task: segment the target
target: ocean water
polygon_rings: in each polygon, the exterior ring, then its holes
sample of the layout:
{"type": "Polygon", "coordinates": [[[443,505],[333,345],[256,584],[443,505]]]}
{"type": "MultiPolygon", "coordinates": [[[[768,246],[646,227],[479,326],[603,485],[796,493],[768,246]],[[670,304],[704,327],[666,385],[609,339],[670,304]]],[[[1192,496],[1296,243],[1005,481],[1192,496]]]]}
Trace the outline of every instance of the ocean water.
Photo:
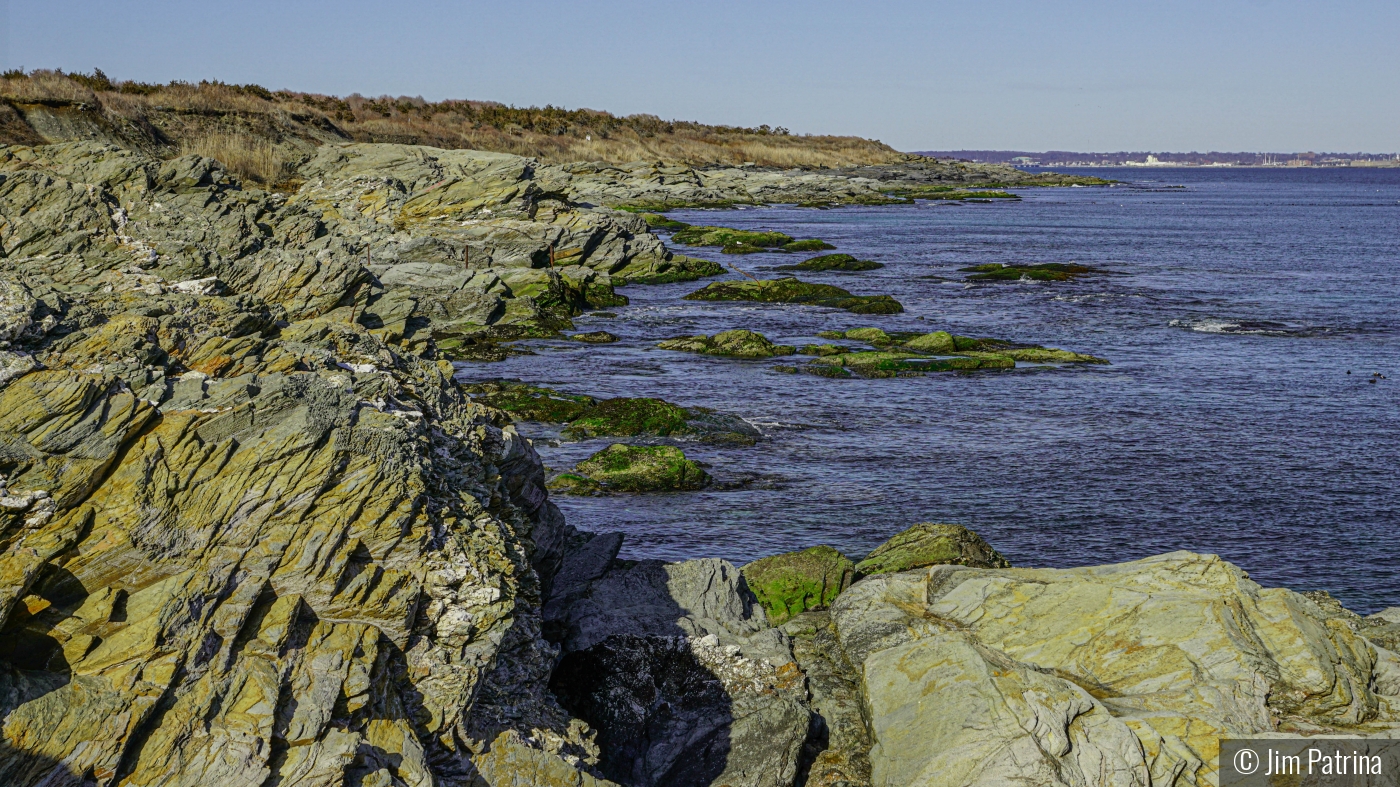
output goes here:
{"type": "MultiPolygon", "coordinates": [[[[622,341],[600,346],[553,340],[530,343],[536,354],[493,364],[462,364],[463,379],[510,377],[597,396],[653,396],[737,414],[761,428],[766,438],[755,447],[682,446],[734,488],[683,494],[556,499],[571,524],[587,530],[625,532],[624,556],[678,560],[713,555],[739,563],[786,550],[828,543],[857,559],[901,528],[923,521],[960,523],[977,531],[1018,566],[1066,567],[1124,561],[1179,549],[1220,554],[1266,586],[1327,590],[1363,614],[1400,603],[1400,170],[1094,170],[1126,182],[1110,188],[1022,189],[1022,202],[815,209],[771,208],[671,213],[685,222],[772,230],[829,240],[841,251],[886,263],[881,271],[801,275],[863,294],[891,293],[908,309],[898,316],[863,316],[806,306],[681,301],[705,282],[623,289],[633,301],[613,318],[582,316],[579,330],[611,330],[622,341]],[[1107,358],[1111,366],[844,380],[775,373],[769,367],[795,360],[741,361],[656,350],[660,339],[748,327],[786,345],[818,342],[817,331],[874,325],[891,330],[941,330],[1076,350],[1107,358]],[[968,283],[958,268],[979,264],[1072,261],[1115,272],[1064,283],[968,283]]],[[[610,442],[559,443],[554,428],[523,424],[548,466],[565,468],[610,442]]],[[[783,275],[766,269],[811,255],[770,253],[735,257],[700,248],[690,251],[768,278],[783,275]]]]}

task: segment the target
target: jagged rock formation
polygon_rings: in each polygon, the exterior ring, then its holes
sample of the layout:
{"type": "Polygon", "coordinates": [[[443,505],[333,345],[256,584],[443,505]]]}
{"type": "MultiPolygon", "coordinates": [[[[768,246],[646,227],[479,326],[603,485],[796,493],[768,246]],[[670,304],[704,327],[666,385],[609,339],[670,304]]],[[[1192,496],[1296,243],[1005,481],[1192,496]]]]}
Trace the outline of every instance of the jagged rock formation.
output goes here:
{"type": "MultiPolygon", "coordinates": [[[[112,148],[82,144],[0,151],[0,361],[0,718],[0,782],[7,784],[185,785],[226,784],[505,785],[510,762],[557,774],[559,784],[587,784],[598,753],[588,729],[556,704],[545,688],[556,652],[539,634],[539,608],[570,532],[545,495],[539,458],[498,412],[470,401],[427,340],[408,329],[410,306],[388,319],[382,304],[413,302],[360,263],[367,244],[430,236],[418,228],[394,229],[387,212],[335,201],[359,188],[327,175],[293,199],[243,189],[212,160],[190,157],[162,163],[112,148]]],[[[528,178],[510,199],[484,186],[485,204],[528,206],[528,178]]],[[[418,151],[395,149],[407,168],[436,166],[418,151]]],[[[546,270],[550,291],[568,292],[563,276],[546,270]]],[[[376,181],[399,200],[418,187],[393,188],[376,181]]]]}

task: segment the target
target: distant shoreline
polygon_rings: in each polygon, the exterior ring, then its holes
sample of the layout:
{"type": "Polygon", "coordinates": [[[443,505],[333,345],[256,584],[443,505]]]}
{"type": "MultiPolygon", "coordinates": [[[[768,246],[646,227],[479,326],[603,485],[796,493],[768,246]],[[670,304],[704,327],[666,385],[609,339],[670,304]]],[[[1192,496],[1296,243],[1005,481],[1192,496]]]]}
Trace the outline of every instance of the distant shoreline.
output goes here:
{"type": "Polygon", "coordinates": [[[998,163],[1021,167],[1066,168],[1119,168],[1132,167],[1155,168],[1353,168],[1400,168],[1400,153],[1273,153],[1259,152],[1153,153],[1142,151],[1095,152],[987,150],[951,150],[946,151],[916,151],[920,155],[991,164],[998,163]]]}

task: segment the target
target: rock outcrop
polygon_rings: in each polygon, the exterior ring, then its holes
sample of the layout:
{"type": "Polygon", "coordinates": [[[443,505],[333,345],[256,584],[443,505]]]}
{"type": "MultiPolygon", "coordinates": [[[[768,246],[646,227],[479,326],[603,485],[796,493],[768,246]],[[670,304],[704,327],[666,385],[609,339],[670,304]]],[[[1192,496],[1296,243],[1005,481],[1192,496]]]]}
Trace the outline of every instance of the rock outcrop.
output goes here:
{"type": "Polygon", "coordinates": [[[1284,733],[1400,735],[1400,697],[1395,697],[1395,657],[1343,625],[1335,625],[1318,605],[1293,591],[1260,588],[1238,569],[1213,556],[1175,553],[1126,564],[1067,570],[979,569],[950,566],[870,577],[853,585],[831,608],[842,653],[859,673],[871,735],[871,778],[874,785],[1110,784],[1121,785],[1214,785],[1219,737],[1284,733]]]}
{"type": "MultiPolygon", "coordinates": [[[[417,205],[412,198],[435,165],[424,152],[394,148],[404,166],[369,183],[329,173],[293,199],[243,188],[214,161],[191,156],[163,163],[93,144],[0,149],[0,316],[4,375],[0,379],[0,712],[0,783],[125,785],[288,784],[507,785],[501,763],[522,762],[562,784],[585,784],[598,752],[588,727],[562,710],[545,688],[557,651],[540,636],[540,606],[571,533],[545,495],[539,457],[497,411],[471,401],[414,326],[421,289],[394,287],[361,263],[369,244],[430,236],[413,225],[391,226],[417,205]]],[[[508,168],[475,191],[463,185],[452,203],[526,207],[504,182],[524,176],[508,168]]]]}

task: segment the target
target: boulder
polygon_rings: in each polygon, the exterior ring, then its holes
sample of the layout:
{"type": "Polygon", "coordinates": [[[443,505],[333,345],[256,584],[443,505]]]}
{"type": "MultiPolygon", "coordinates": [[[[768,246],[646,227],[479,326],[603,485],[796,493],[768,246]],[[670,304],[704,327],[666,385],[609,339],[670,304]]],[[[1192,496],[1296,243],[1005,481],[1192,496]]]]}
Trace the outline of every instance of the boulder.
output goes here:
{"type": "Polygon", "coordinates": [[[681,450],[673,446],[637,446],[614,444],[597,452],[576,466],[575,473],[594,481],[605,489],[623,492],[658,492],[699,490],[709,485],[713,480],[699,464],[686,458],[681,450]]]}
{"type": "Polygon", "coordinates": [[[861,676],[873,735],[871,783],[880,787],[915,783],[932,785],[1055,784],[1191,785],[1215,784],[1219,738],[1287,733],[1330,734],[1379,733],[1400,725],[1396,702],[1382,692],[1400,690],[1385,656],[1345,625],[1333,625],[1318,604],[1292,591],[1260,588],[1238,569],[1214,556],[1180,552],[1117,565],[1062,570],[982,569],[943,565],[924,570],[874,576],[856,583],[833,603],[831,611],[843,653],[861,676]]]}
{"type": "Polygon", "coordinates": [[[935,565],[948,564],[984,568],[1008,568],[1010,563],[977,534],[961,526],[948,524],[920,523],[900,532],[878,547],[854,567],[857,574],[862,576],[903,571],[935,565]]]}
{"type": "Polygon", "coordinates": [[[745,565],[742,570],[748,586],[763,606],[771,623],[778,626],[804,611],[825,609],[852,581],[854,574],[854,564],[837,550],[828,546],[818,546],[803,550],[762,558],[745,565]]]}
{"type": "Polygon", "coordinates": [[[919,336],[904,343],[903,347],[914,352],[936,355],[945,355],[956,352],[953,336],[944,330],[919,336]]]}

